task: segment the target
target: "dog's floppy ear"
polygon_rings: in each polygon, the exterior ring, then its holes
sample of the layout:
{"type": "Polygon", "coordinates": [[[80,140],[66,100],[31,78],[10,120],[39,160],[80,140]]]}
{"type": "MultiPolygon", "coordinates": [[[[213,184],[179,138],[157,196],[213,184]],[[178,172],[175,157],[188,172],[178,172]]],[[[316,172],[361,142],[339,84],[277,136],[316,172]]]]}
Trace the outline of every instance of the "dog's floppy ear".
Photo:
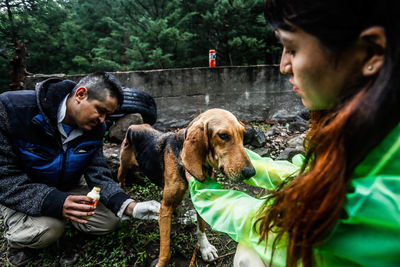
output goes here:
{"type": "Polygon", "coordinates": [[[207,124],[200,120],[199,120],[188,126],[186,132],[186,137],[184,142],[181,156],[183,165],[188,172],[201,182],[205,180],[206,176],[203,170],[203,165],[205,161],[208,149],[207,124]]]}

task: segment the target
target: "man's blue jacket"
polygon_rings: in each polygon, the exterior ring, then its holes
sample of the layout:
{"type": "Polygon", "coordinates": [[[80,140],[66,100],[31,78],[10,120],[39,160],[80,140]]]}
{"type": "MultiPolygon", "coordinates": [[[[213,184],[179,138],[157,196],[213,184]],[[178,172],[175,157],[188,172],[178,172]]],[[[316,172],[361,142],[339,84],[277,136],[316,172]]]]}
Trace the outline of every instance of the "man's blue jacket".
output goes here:
{"type": "Polygon", "coordinates": [[[89,187],[97,186],[101,188],[101,201],[116,214],[124,201],[129,198],[112,178],[102,151],[103,147],[103,138],[105,131],[105,125],[101,124],[68,143],[67,150],[63,150],[60,133],[57,128],[57,114],[59,106],[65,97],[70,94],[75,85],[71,80],[49,79],[36,86],[36,90],[14,91],[7,92],[0,95],[0,204],[32,216],[44,216],[61,217],[63,204],[68,195],[67,191],[77,186],[81,176],[84,175],[89,187]]]}

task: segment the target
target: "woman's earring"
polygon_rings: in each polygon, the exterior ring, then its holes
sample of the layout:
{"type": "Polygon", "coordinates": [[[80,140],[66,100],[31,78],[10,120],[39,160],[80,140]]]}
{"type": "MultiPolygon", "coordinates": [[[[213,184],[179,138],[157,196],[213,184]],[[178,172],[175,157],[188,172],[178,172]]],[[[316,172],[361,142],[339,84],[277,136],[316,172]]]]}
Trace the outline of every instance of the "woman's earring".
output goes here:
{"type": "Polygon", "coordinates": [[[371,65],[369,65],[367,69],[370,71],[372,71],[373,70],[373,66],[371,65]]]}

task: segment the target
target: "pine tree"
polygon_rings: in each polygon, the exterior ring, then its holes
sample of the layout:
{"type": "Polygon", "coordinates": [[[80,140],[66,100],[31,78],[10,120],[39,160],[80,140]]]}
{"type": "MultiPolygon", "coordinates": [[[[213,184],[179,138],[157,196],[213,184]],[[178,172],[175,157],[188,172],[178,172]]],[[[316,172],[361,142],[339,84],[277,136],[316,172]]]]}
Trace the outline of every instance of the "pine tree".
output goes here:
{"type": "Polygon", "coordinates": [[[191,1],[177,0],[45,0],[4,0],[0,5],[0,81],[4,90],[9,88],[3,84],[9,77],[8,61],[14,54],[17,40],[25,44],[28,54],[26,61],[29,71],[35,73],[64,73],[68,74],[87,73],[97,71],[125,71],[143,69],[155,69],[208,66],[208,49],[217,49],[217,65],[244,65],[276,63],[280,49],[272,31],[266,27],[262,11],[263,0],[195,0],[191,1]]]}

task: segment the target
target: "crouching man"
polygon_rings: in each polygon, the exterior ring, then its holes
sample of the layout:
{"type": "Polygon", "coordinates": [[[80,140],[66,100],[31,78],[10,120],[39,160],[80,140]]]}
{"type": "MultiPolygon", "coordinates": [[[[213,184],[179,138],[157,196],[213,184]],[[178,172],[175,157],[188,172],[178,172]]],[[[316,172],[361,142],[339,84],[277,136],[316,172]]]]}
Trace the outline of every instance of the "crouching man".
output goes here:
{"type": "Polygon", "coordinates": [[[117,229],[123,216],[132,216],[139,219],[156,219],[160,204],[155,201],[141,202],[137,203],[126,194],[112,178],[103,153],[103,138],[105,131],[105,115],[112,114],[123,101],[123,95],[121,86],[114,76],[108,73],[94,73],[85,77],[77,83],[70,81],[51,78],[37,85],[35,90],[6,92],[0,95],[0,211],[4,220],[5,229],[4,234],[9,246],[7,256],[9,263],[13,266],[20,266],[30,261],[35,255],[36,250],[47,246],[59,239],[63,233],[65,224],[71,222],[74,227],[83,232],[98,235],[107,234],[117,229]],[[86,195],[94,185],[101,188],[101,198],[96,208],[86,203],[90,200],[86,195]]]}

